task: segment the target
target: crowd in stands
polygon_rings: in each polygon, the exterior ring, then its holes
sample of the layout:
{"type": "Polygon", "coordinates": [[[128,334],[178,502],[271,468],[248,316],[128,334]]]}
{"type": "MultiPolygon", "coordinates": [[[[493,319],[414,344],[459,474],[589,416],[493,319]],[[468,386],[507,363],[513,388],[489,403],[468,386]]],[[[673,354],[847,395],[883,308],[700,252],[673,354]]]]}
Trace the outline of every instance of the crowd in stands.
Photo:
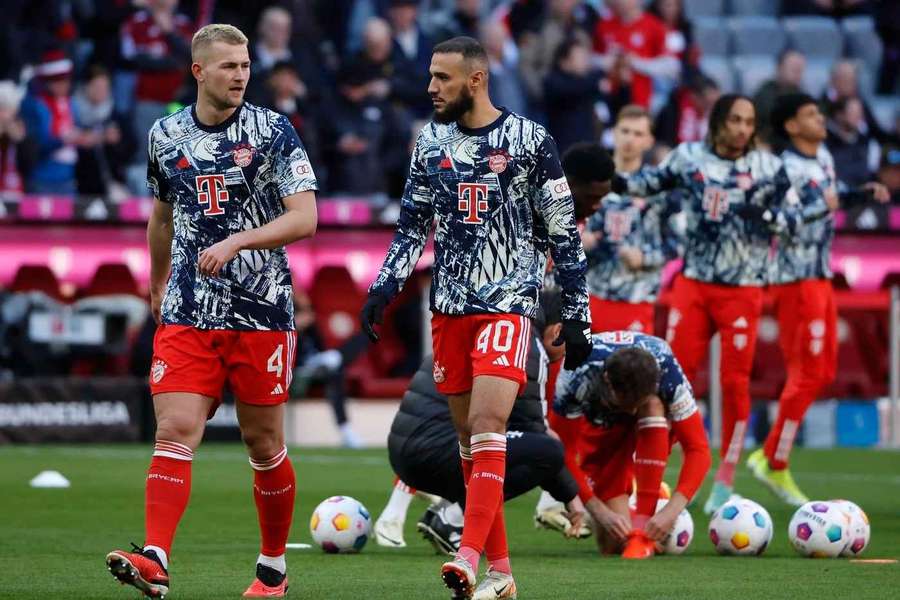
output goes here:
{"type": "Polygon", "coordinates": [[[243,2],[225,0],[23,0],[6,2],[0,42],[0,193],[97,194],[114,199],[143,194],[147,133],[154,120],[192,101],[196,90],[189,72],[191,34],[206,22],[229,22],[242,28],[251,39],[251,80],[246,99],[288,115],[307,147],[324,195],[367,196],[378,202],[401,195],[415,132],[429,118],[428,71],[433,44],[457,35],[480,38],[490,57],[490,88],[495,103],[535,119],[548,127],[562,151],[578,141],[611,141],[606,129],[620,106],[636,102],[654,113],[658,156],[678,143],[704,139],[709,109],[721,93],[738,90],[756,99],[762,143],[768,141],[767,115],[777,94],[801,89],[821,97],[828,116],[829,144],[842,178],[851,185],[879,176],[889,185],[900,177],[900,148],[897,74],[900,70],[900,3],[857,0],[305,0],[243,2]],[[816,38],[826,16],[829,35],[816,38]]]}

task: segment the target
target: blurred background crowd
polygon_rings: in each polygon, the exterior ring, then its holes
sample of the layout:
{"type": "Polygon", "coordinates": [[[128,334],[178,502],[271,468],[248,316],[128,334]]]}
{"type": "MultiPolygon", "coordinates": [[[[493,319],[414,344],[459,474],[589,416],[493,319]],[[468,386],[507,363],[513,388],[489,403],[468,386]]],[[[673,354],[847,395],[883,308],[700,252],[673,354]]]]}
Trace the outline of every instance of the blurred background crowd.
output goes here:
{"type": "Polygon", "coordinates": [[[207,22],[231,22],[251,37],[252,70],[247,99],[288,115],[311,154],[323,195],[364,196],[377,204],[401,195],[414,134],[430,114],[428,67],[433,44],[461,34],[481,39],[491,59],[491,93],[496,103],[547,125],[562,151],[577,141],[611,140],[604,135],[618,108],[632,101],[651,109],[655,119],[658,158],[677,143],[704,138],[707,112],[720,93],[739,91],[757,100],[765,142],[767,113],[776,94],[801,89],[822,98],[828,114],[829,141],[841,178],[852,185],[880,176],[900,201],[897,82],[900,66],[900,3],[891,1],[831,0],[263,0],[251,3],[229,0],[10,0],[0,30],[0,193],[98,194],[114,200],[147,193],[144,184],[147,131],[154,120],[193,100],[196,88],[189,72],[191,34],[207,22]]]}

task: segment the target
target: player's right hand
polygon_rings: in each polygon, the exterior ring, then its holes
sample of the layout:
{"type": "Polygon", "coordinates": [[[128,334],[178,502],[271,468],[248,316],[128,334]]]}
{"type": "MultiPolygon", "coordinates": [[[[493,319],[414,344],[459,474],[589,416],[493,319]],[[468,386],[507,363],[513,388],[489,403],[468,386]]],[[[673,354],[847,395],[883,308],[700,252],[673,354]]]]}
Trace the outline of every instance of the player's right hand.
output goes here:
{"type": "Polygon", "coordinates": [[[379,325],[383,323],[384,312],[388,302],[388,297],[378,293],[369,295],[363,308],[360,315],[360,319],[363,331],[373,343],[379,341],[379,336],[374,328],[375,323],[379,325]]]}
{"type": "Polygon", "coordinates": [[[593,516],[598,526],[602,528],[610,537],[619,542],[624,542],[628,537],[632,529],[630,519],[610,509],[606,509],[593,516]]]}
{"type": "Polygon", "coordinates": [[[566,343],[564,366],[565,370],[573,370],[585,362],[592,350],[591,335],[591,328],[589,323],[576,320],[568,319],[563,321],[559,337],[554,342],[553,346],[559,346],[566,343]]]}
{"type": "Polygon", "coordinates": [[[161,324],[161,305],[165,292],[165,288],[155,291],[151,287],[150,294],[150,301],[151,313],[155,321],[158,325],[161,324]]]}

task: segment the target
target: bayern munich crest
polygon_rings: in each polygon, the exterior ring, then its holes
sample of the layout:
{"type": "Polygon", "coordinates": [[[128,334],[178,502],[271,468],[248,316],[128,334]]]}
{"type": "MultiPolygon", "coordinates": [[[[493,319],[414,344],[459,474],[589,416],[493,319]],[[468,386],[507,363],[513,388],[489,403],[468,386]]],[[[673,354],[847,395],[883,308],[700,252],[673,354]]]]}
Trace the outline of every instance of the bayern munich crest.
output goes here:
{"type": "Polygon", "coordinates": [[[242,168],[249,166],[252,162],[254,154],[254,148],[247,144],[240,144],[234,148],[232,154],[235,165],[242,168]]]}
{"type": "Polygon", "coordinates": [[[444,367],[440,366],[436,361],[433,368],[433,378],[435,383],[443,383],[445,380],[445,372],[444,367]]]}
{"type": "Polygon", "coordinates": [[[502,151],[489,156],[488,161],[489,168],[493,173],[500,174],[506,170],[508,163],[508,155],[502,151]]]}
{"type": "Polygon", "coordinates": [[[154,384],[159,383],[164,376],[167,365],[164,361],[158,359],[152,364],[151,375],[151,379],[154,384]]]}

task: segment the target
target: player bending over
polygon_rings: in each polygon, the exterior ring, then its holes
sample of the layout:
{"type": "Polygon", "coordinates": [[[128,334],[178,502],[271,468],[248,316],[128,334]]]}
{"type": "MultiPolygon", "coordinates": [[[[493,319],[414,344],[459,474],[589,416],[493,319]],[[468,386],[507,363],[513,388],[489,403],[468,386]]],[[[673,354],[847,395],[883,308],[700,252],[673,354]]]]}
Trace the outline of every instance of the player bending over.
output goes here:
{"type": "Polygon", "coordinates": [[[226,380],[237,397],[237,415],[253,473],[253,491],[262,539],[255,577],[244,597],[284,597],[288,584],[284,554],[294,508],[295,476],[284,442],[284,405],[290,385],[295,345],[291,277],[284,245],[314,235],[317,219],[315,197],[316,181],[306,153],[291,123],[283,115],[242,102],[249,76],[247,38],[231,25],[211,24],[197,31],[192,40],[192,72],[198,86],[197,102],[156,122],[150,131],[148,182],[155,199],[147,230],[151,257],[150,289],[152,313],[159,324],[155,337],[150,382],[157,425],[155,446],[146,481],[144,546],[131,551],[110,551],[105,560],[114,577],[152,597],[165,597],[169,587],[168,564],[174,535],[190,495],[192,457],[203,436],[206,420],[216,412],[226,380]]]}
{"type": "Polygon", "coordinates": [[[517,590],[511,573],[502,506],[506,459],[506,422],[520,388],[525,384],[530,322],[536,311],[549,251],[556,266],[556,278],[563,296],[561,339],[568,344],[566,363],[574,369],[590,352],[588,302],[585,278],[586,261],[574,220],[573,204],[554,141],[543,126],[492,105],[488,91],[488,58],[482,46],[474,39],[463,37],[446,41],[434,47],[428,91],[434,104],[434,118],[421,130],[415,145],[396,233],[362,312],[363,329],[377,340],[373,325],[382,321],[385,306],[397,295],[422,253],[432,224],[436,222],[434,271],[431,298],[434,361],[433,377],[439,391],[447,396],[459,440],[462,469],[468,488],[463,538],[456,559],[441,566],[444,583],[460,598],[472,596],[482,552],[487,556],[490,570],[478,588],[499,598],[514,598],[517,590]]]}
{"type": "Polygon", "coordinates": [[[691,500],[702,483],[711,463],[710,451],[701,416],[696,406],[690,385],[668,345],[662,339],[639,333],[616,331],[593,335],[593,349],[586,363],[575,370],[565,370],[560,374],[553,410],[569,419],[584,421],[577,441],[581,468],[587,477],[587,485],[578,493],[594,521],[600,550],[606,554],[621,551],[624,558],[648,558],[654,554],[654,541],[662,541],[671,530],[678,515],[691,500]],[[656,514],[656,507],[663,475],[670,451],[670,427],[673,441],[681,443],[684,459],[676,487],[669,502],[656,514]],[[630,517],[628,503],[633,481],[636,485],[636,507],[634,519],[630,517]]]}
{"type": "Polygon", "coordinates": [[[776,259],[770,263],[769,280],[779,326],[779,341],[787,366],[787,379],[779,400],[778,416],[763,446],[748,457],[747,464],[753,475],[789,505],[800,506],[809,500],[796,484],[787,466],[793,442],[806,411],[821,391],[834,377],[837,365],[837,315],[831,279],[831,246],[834,235],[833,212],[839,208],[839,202],[856,198],[863,200],[868,192],[881,203],[890,200],[889,192],[882,184],[873,182],[857,190],[848,189],[837,180],[832,156],[823,142],[827,135],[824,118],[815,99],[803,93],[778,96],[772,111],[772,129],[787,146],[781,154],[788,175],[795,187],[812,187],[817,193],[801,196],[806,222],[795,235],[778,239],[776,259]],[[811,220],[816,215],[825,215],[820,220],[811,220]]]}

